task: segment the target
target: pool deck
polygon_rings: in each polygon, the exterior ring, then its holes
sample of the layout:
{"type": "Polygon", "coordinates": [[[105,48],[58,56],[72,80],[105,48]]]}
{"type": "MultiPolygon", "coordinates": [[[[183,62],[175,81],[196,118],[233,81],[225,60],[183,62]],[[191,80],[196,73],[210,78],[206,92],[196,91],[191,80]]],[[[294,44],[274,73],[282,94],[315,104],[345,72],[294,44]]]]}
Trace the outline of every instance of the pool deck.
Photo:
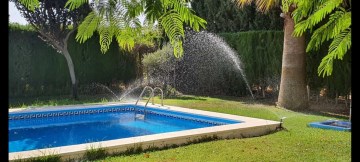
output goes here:
{"type": "MultiPolygon", "coordinates": [[[[276,130],[280,126],[280,122],[255,118],[212,112],[166,105],[162,106],[158,104],[152,105],[149,103],[148,107],[197,114],[243,121],[243,123],[225,125],[203,128],[180,131],[165,133],[141,136],[112,140],[65,146],[43,149],[9,153],[9,161],[12,161],[22,159],[27,159],[40,156],[57,154],[60,155],[63,160],[72,159],[77,159],[82,158],[87,149],[102,147],[109,153],[123,152],[131,148],[138,147],[145,149],[153,147],[159,147],[159,148],[175,144],[178,145],[190,142],[191,141],[201,139],[207,137],[211,137],[215,136],[222,139],[227,138],[237,138],[254,137],[268,134],[276,130]]],[[[115,103],[102,104],[80,105],[58,106],[24,109],[9,109],[9,113],[16,112],[25,112],[41,110],[41,111],[52,110],[58,109],[56,110],[75,109],[73,108],[79,109],[92,107],[98,105],[112,105],[135,104],[133,103],[115,103]]],[[[138,105],[144,106],[145,102],[139,102],[138,105]]]]}

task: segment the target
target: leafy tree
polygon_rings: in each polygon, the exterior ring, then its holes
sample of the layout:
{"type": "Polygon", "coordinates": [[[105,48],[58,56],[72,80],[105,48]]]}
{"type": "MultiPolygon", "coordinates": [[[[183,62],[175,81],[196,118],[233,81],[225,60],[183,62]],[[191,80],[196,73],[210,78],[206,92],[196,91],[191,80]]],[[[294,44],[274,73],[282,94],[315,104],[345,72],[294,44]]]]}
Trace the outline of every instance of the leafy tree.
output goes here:
{"type": "Polygon", "coordinates": [[[306,56],[305,47],[305,35],[303,34],[295,38],[292,34],[294,30],[295,22],[291,15],[297,7],[293,0],[233,0],[241,7],[252,4],[254,2],[256,6],[258,11],[267,13],[271,9],[275,7],[280,7],[282,11],[281,15],[284,19],[284,43],[283,50],[282,69],[280,86],[278,100],[277,105],[290,109],[304,109],[308,107],[307,95],[306,86],[306,64],[305,60],[306,56]]]}
{"type": "Polygon", "coordinates": [[[68,50],[68,40],[70,36],[75,30],[78,24],[84,17],[89,11],[87,4],[76,10],[70,10],[65,8],[66,0],[58,0],[54,1],[42,0],[39,1],[35,0],[12,0],[15,4],[17,8],[24,17],[33,28],[39,33],[39,37],[65,57],[68,66],[71,79],[72,87],[72,96],[74,99],[78,99],[77,90],[77,83],[75,74],[74,65],[72,61],[71,56],[68,50]]]}
{"type": "Polygon", "coordinates": [[[308,52],[311,50],[319,50],[319,49],[323,43],[332,40],[331,44],[329,46],[328,53],[322,60],[318,68],[318,75],[323,77],[331,75],[333,70],[333,63],[335,59],[343,59],[345,54],[347,53],[351,46],[351,5],[349,0],[297,0],[297,6],[300,6],[293,12],[293,17],[296,23],[295,28],[294,35],[297,36],[301,35],[308,30],[313,31],[311,38],[306,50],[308,52]]]}
{"type": "MultiPolygon", "coordinates": [[[[140,27],[137,18],[140,14],[144,14],[146,17],[146,24],[153,24],[158,23],[160,28],[164,31],[174,49],[174,55],[177,57],[181,57],[183,53],[182,43],[185,37],[183,24],[188,25],[198,32],[201,27],[205,28],[206,21],[195,15],[193,10],[188,7],[188,0],[101,0],[94,2],[94,10],[88,15],[80,26],[79,31],[76,37],[78,41],[82,42],[91,37],[93,32],[98,31],[103,53],[107,50],[113,36],[115,37],[120,46],[126,49],[132,49],[137,39],[147,39],[146,33],[139,32],[140,27]]],[[[68,0],[67,7],[71,9],[75,9],[88,2],[88,0],[68,0]]]]}
{"type": "MultiPolygon", "coordinates": [[[[101,37],[100,41],[102,52],[106,52],[114,36],[120,46],[126,49],[132,49],[138,39],[147,40],[146,33],[139,32],[139,21],[135,19],[143,13],[146,17],[146,22],[149,24],[154,24],[158,23],[160,27],[165,33],[174,49],[174,55],[177,57],[181,57],[183,53],[183,49],[182,44],[185,37],[183,25],[184,24],[188,25],[196,31],[200,31],[200,27],[205,28],[206,22],[205,20],[195,15],[193,10],[189,8],[189,0],[92,0],[93,11],[85,18],[84,22],[80,24],[79,31],[76,37],[78,41],[83,42],[92,36],[95,31],[97,31],[101,37]],[[141,36],[135,35],[140,33],[141,36]]],[[[89,2],[89,0],[68,0],[66,7],[72,10],[76,9],[89,2]]],[[[27,6],[30,11],[37,7],[39,0],[19,0],[23,5],[27,6]]]]}
{"type": "Polygon", "coordinates": [[[283,20],[279,17],[281,9],[276,9],[272,10],[267,14],[256,12],[256,6],[252,4],[241,9],[235,5],[231,0],[191,0],[191,6],[197,14],[199,16],[203,18],[208,22],[207,26],[207,30],[211,32],[217,33],[224,32],[234,32],[254,30],[281,30],[283,27],[283,20]]]}

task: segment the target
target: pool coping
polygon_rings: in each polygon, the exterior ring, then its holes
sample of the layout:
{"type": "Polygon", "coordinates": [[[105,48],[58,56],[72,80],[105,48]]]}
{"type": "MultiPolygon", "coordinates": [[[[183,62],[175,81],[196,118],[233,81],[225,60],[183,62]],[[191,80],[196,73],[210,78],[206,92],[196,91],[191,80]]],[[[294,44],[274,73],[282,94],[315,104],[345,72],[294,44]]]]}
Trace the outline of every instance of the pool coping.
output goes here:
{"type": "MultiPolygon", "coordinates": [[[[280,122],[262,119],[234,115],[186,108],[166,105],[162,106],[158,104],[153,105],[149,104],[149,107],[153,108],[183,112],[209,116],[244,121],[241,123],[224,125],[202,128],[180,131],[157,134],[126,138],[104,141],[57,147],[9,153],[9,161],[12,161],[20,159],[28,159],[34,157],[42,156],[50,154],[56,154],[60,155],[62,159],[77,159],[82,157],[88,148],[101,147],[105,149],[108,153],[121,152],[125,151],[130,148],[137,147],[147,148],[154,147],[163,147],[175,144],[177,145],[200,139],[206,137],[210,137],[215,136],[219,138],[238,138],[259,136],[267,134],[275,130],[280,126],[280,122]]],[[[45,111],[73,109],[79,109],[90,108],[96,106],[110,106],[134,104],[129,102],[124,103],[114,102],[103,104],[74,105],[41,107],[26,109],[22,108],[18,109],[9,109],[9,113],[45,111]]],[[[139,102],[138,105],[145,106],[145,102],[139,102]]]]}

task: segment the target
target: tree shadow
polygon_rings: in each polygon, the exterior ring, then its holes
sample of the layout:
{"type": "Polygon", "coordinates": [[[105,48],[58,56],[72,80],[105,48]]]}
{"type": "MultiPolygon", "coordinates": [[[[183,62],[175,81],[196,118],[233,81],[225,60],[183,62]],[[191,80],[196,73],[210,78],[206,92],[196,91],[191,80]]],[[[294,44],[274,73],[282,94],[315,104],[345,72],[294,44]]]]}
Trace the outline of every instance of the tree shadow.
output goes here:
{"type": "Polygon", "coordinates": [[[270,97],[264,98],[260,97],[256,97],[252,98],[251,96],[240,97],[228,96],[211,96],[211,97],[223,100],[229,101],[242,102],[244,104],[260,104],[270,106],[275,106],[276,98],[270,97]]]}
{"type": "Polygon", "coordinates": [[[166,99],[172,99],[187,100],[198,100],[204,101],[208,100],[199,96],[194,96],[182,95],[184,96],[169,97],[166,99]]]}
{"type": "Polygon", "coordinates": [[[340,104],[342,103],[337,104],[333,103],[328,103],[324,101],[320,102],[310,101],[310,104],[309,109],[305,110],[299,110],[299,112],[306,113],[310,114],[317,115],[325,116],[331,118],[338,118],[346,120],[349,119],[350,112],[350,108],[346,108],[345,104],[340,104]]]}
{"type": "MultiPolygon", "coordinates": [[[[290,111],[312,115],[317,115],[332,118],[336,118],[346,120],[350,119],[349,118],[349,109],[341,108],[344,106],[340,104],[337,105],[328,103],[326,103],[310,102],[310,107],[306,110],[292,110],[290,111]]],[[[243,104],[248,104],[250,105],[259,104],[267,106],[272,106],[276,107],[277,97],[265,97],[267,98],[257,97],[253,98],[248,96],[249,97],[244,97],[224,96],[211,96],[214,98],[220,99],[222,100],[240,102],[243,104]]]]}
{"type": "Polygon", "coordinates": [[[330,112],[321,111],[313,110],[300,110],[298,111],[294,111],[297,112],[311,115],[315,115],[322,116],[332,118],[336,118],[344,120],[348,120],[349,118],[350,117],[343,114],[337,114],[330,112]]]}

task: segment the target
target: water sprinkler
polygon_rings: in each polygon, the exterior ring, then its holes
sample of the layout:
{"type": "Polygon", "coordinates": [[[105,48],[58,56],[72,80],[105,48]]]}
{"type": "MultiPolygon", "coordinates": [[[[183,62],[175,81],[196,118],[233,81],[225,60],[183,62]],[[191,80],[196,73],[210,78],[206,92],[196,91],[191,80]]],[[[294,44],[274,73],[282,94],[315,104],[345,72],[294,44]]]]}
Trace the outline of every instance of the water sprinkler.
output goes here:
{"type": "Polygon", "coordinates": [[[280,128],[282,128],[283,120],[287,118],[288,117],[283,117],[281,118],[280,119],[280,128]]]}

